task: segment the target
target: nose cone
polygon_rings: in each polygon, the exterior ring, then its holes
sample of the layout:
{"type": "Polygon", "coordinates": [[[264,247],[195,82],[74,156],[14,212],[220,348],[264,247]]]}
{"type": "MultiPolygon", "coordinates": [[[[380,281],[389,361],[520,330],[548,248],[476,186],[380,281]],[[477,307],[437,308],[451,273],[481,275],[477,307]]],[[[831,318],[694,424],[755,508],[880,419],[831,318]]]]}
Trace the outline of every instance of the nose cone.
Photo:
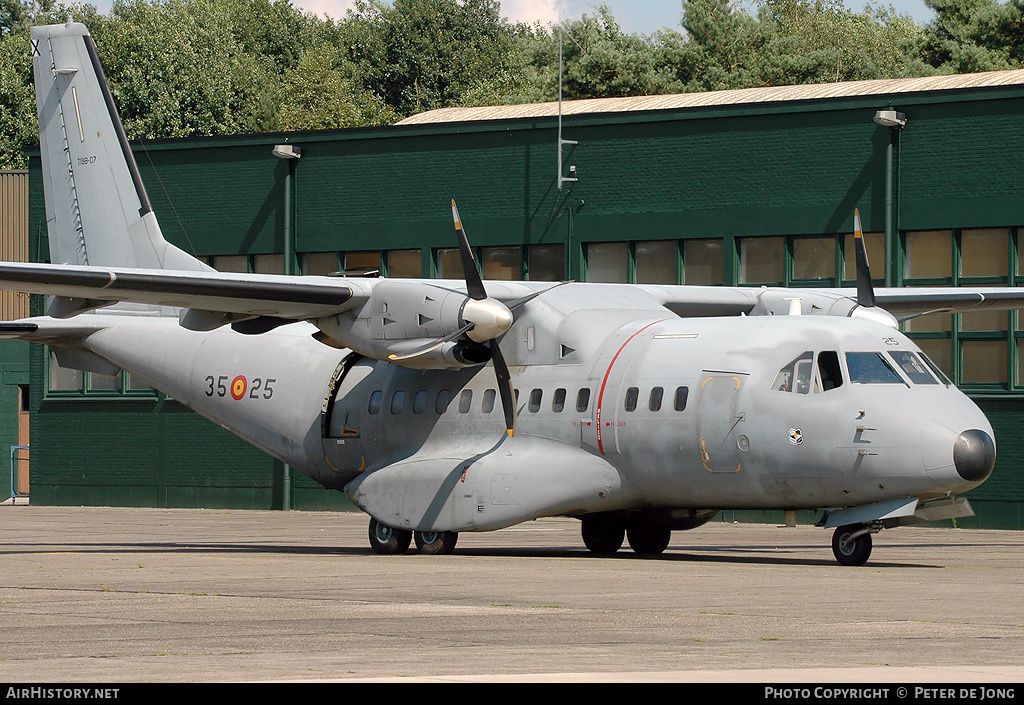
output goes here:
{"type": "Polygon", "coordinates": [[[994,466],[996,454],[995,443],[991,436],[985,431],[975,429],[965,431],[959,435],[954,444],[953,456],[955,468],[961,477],[970,482],[982,482],[991,475],[994,466]]]}

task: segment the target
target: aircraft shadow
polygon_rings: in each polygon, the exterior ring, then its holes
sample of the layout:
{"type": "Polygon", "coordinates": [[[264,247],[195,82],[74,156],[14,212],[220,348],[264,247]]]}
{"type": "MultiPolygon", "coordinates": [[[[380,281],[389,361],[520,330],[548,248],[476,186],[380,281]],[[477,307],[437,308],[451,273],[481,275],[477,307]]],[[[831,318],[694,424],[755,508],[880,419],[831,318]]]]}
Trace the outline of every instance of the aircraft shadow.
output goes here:
{"type": "MultiPolygon", "coordinates": [[[[819,566],[837,566],[836,562],[830,557],[777,556],[774,548],[759,549],[746,547],[728,546],[705,549],[669,549],[657,556],[640,556],[626,549],[609,556],[595,556],[584,547],[551,546],[545,547],[456,548],[450,559],[479,557],[498,558],[543,558],[562,559],[569,558],[610,561],[630,560],[634,561],[770,565],[819,566]]],[[[372,556],[370,547],[321,546],[286,546],[269,544],[235,543],[205,543],[201,544],[172,542],[140,543],[82,543],[71,545],[57,543],[47,544],[33,542],[18,545],[9,543],[0,548],[0,556],[65,553],[71,554],[140,553],[219,554],[272,554],[322,556],[372,556]]],[[[942,565],[933,564],[875,561],[871,560],[869,566],[879,568],[942,568],[942,565]]],[[[787,547],[787,550],[827,551],[827,547],[815,546],[787,547]]],[[[380,556],[380,560],[397,560],[403,557],[380,556]]],[[[415,549],[410,549],[408,556],[417,555],[415,549]]],[[[432,560],[444,560],[445,557],[431,557],[432,560]]],[[[943,548],[937,544],[931,548],[943,548]]]]}

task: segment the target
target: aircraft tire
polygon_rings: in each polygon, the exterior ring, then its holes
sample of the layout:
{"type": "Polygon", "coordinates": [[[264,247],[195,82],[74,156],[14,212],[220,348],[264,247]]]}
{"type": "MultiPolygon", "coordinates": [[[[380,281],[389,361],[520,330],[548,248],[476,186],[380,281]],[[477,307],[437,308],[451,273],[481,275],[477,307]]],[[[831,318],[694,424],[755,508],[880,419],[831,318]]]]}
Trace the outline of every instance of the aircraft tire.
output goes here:
{"type": "Polygon", "coordinates": [[[667,548],[671,538],[671,529],[668,525],[659,523],[645,523],[629,527],[626,533],[628,542],[632,550],[639,555],[659,555],[667,548]]]}
{"type": "Polygon", "coordinates": [[[832,546],[835,557],[840,564],[848,566],[858,566],[866,564],[872,549],[872,539],[870,533],[864,534],[851,541],[846,539],[855,532],[864,529],[864,524],[852,524],[838,527],[833,535],[832,546]]]}
{"type": "Polygon", "coordinates": [[[599,515],[588,515],[583,517],[581,531],[583,540],[586,546],[592,553],[605,556],[615,554],[621,547],[625,539],[625,529],[621,523],[606,518],[599,515]]]}
{"type": "Polygon", "coordinates": [[[455,532],[420,532],[418,531],[414,533],[414,537],[417,548],[420,553],[432,555],[447,555],[453,552],[459,535],[455,532]]]}
{"type": "Polygon", "coordinates": [[[371,517],[368,531],[370,544],[374,552],[380,555],[392,555],[406,553],[412,541],[412,531],[396,529],[381,523],[371,517]]]}

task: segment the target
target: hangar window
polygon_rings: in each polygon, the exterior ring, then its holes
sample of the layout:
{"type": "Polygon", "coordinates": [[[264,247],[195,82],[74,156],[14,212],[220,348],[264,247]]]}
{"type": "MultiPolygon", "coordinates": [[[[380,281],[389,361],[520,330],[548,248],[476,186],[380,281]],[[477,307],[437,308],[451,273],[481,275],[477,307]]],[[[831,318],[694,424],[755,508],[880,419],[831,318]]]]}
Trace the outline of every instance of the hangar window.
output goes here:
{"type": "Polygon", "coordinates": [[[521,266],[522,259],[521,248],[517,246],[510,246],[506,247],[484,247],[480,249],[480,261],[483,278],[487,280],[518,280],[522,278],[521,266]]]}
{"type": "Polygon", "coordinates": [[[785,250],[783,237],[755,237],[740,239],[740,268],[739,279],[740,283],[782,283],[784,279],[785,250]]]}
{"type": "Polygon", "coordinates": [[[678,263],[679,257],[677,240],[665,240],[663,241],[642,241],[633,243],[634,282],[642,284],[666,284],[673,285],[678,283],[678,263]]]}
{"type": "Polygon", "coordinates": [[[720,285],[724,283],[724,243],[722,239],[690,239],[682,241],[683,283],[691,285],[720,285]]]}
{"type": "Polygon", "coordinates": [[[302,266],[302,273],[305,275],[318,275],[325,276],[340,271],[340,264],[337,252],[312,252],[301,254],[302,266]]]}
{"type": "Polygon", "coordinates": [[[386,267],[386,276],[393,278],[422,278],[422,255],[420,249],[411,249],[409,250],[392,250],[386,253],[384,259],[386,267]]]}
{"type": "Polygon", "coordinates": [[[836,265],[836,237],[794,237],[792,241],[792,280],[810,280],[815,281],[826,280],[831,281],[835,279],[836,265]]]}
{"type": "Polygon", "coordinates": [[[560,281],[566,279],[565,262],[565,246],[559,245],[530,245],[527,254],[527,279],[534,281],[560,281]]]}
{"type": "Polygon", "coordinates": [[[51,349],[47,357],[47,375],[46,396],[63,397],[82,395],[94,398],[117,397],[153,398],[159,395],[157,391],[145,384],[141,378],[135,377],[125,371],[120,371],[114,376],[103,375],[93,372],[88,372],[59,366],[56,355],[51,349]]]}
{"type": "Polygon", "coordinates": [[[629,268],[628,247],[626,242],[613,242],[609,243],[591,243],[586,246],[586,280],[590,282],[625,283],[629,281],[629,268]]]}

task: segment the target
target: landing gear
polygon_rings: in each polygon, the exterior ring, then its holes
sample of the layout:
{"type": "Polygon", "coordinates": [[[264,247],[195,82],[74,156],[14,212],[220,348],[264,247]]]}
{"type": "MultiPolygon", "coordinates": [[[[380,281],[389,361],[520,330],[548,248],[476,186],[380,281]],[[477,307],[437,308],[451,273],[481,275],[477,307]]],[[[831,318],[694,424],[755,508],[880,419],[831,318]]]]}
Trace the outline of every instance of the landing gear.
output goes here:
{"type": "Polygon", "coordinates": [[[408,549],[412,540],[412,531],[396,529],[381,523],[371,518],[369,526],[369,539],[371,547],[375,553],[382,555],[404,554],[408,549]]]}
{"type": "Polygon", "coordinates": [[[587,548],[594,554],[607,556],[616,553],[622,545],[625,539],[625,526],[620,522],[601,515],[585,515],[582,519],[582,537],[587,548]]]}
{"type": "Polygon", "coordinates": [[[583,516],[581,533],[585,544],[590,551],[596,555],[607,556],[615,554],[627,539],[630,547],[636,554],[643,556],[658,555],[666,549],[670,541],[672,528],[670,524],[664,522],[627,520],[621,516],[596,514],[583,516]]]}
{"type": "Polygon", "coordinates": [[[648,556],[661,554],[667,547],[671,538],[671,528],[666,524],[652,522],[634,525],[629,527],[626,533],[628,542],[632,550],[639,555],[648,556]]]}
{"type": "Polygon", "coordinates": [[[851,524],[838,527],[834,533],[832,541],[832,546],[835,557],[840,564],[850,566],[858,566],[866,564],[872,549],[871,526],[863,524],[851,524]]]}
{"type": "Polygon", "coordinates": [[[459,535],[455,532],[420,532],[418,531],[414,533],[415,542],[419,553],[439,555],[447,555],[453,553],[459,535]]]}

